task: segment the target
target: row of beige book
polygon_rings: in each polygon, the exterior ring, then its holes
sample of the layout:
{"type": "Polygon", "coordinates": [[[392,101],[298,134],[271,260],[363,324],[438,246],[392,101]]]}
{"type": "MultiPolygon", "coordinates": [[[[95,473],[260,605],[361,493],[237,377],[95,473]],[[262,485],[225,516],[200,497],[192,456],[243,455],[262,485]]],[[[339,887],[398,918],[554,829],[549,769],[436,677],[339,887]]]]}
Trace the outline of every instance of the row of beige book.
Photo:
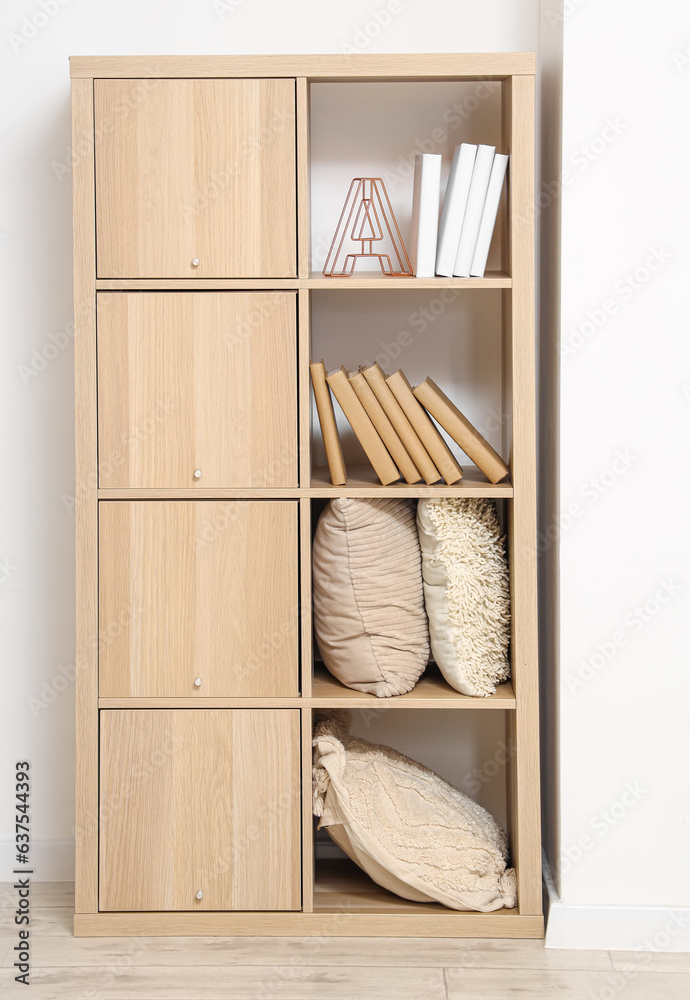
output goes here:
{"type": "Polygon", "coordinates": [[[401,370],[388,376],[377,363],[350,373],[343,367],[328,374],[322,361],[310,363],[311,378],[332,485],[345,485],[347,477],[331,395],[335,397],[382,485],[387,485],[403,478],[409,485],[423,480],[428,486],[443,480],[449,485],[460,482],[463,472],[432,419],[436,421],[493,485],[509,474],[509,469],[500,456],[430,377],[414,388],[401,370]]]}

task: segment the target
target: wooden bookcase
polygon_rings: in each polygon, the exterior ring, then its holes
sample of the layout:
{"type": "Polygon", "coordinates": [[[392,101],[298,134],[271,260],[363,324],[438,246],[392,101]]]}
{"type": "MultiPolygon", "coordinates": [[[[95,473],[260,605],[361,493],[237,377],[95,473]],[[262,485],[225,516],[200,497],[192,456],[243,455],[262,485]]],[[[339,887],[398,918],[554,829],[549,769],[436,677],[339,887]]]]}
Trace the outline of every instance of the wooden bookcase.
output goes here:
{"type": "Polygon", "coordinates": [[[534,284],[534,55],[512,53],[356,56],[73,57],[71,61],[74,167],[77,604],[77,758],[75,935],[329,935],[539,937],[542,933],[537,677],[534,284]],[[487,700],[461,696],[432,671],[408,694],[381,702],[345,687],[314,665],[311,613],[311,535],[320,503],[337,495],[495,497],[500,503],[509,542],[512,615],[512,678],[487,700]],[[370,274],[328,280],[312,268],[310,93],[320,83],[420,86],[441,83],[498,85],[501,150],[511,154],[509,192],[500,235],[500,265],[481,279],[391,279],[370,274]],[[381,890],[356,868],[315,862],[311,798],[311,742],[314,710],[325,707],[372,708],[415,720],[415,711],[451,712],[478,725],[499,719],[508,746],[505,811],[520,900],[517,909],[479,915],[408,902],[381,890]],[[397,302],[414,292],[451,290],[455,302],[476,303],[479,296],[496,296],[504,454],[509,457],[511,477],[494,486],[468,464],[460,486],[379,486],[366,468],[349,468],[346,487],[333,487],[315,455],[308,364],[332,302],[397,302]]]}

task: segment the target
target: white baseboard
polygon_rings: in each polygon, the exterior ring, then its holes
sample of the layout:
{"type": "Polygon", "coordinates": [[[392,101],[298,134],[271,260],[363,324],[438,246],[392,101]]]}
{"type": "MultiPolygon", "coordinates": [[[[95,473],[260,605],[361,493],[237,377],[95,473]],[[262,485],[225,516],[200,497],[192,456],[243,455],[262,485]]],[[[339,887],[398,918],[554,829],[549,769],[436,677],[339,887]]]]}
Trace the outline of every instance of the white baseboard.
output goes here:
{"type": "Polygon", "coordinates": [[[548,861],[544,854],[543,861],[543,872],[548,902],[548,908],[545,947],[552,949],[632,951],[655,952],[690,952],[690,908],[684,907],[569,905],[558,896],[548,861]]]}
{"type": "MultiPolygon", "coordinates": [[[[27,867],[33,871],[31,877],[33,881],[74,881],[74,840],[34,840],[31,845],[30,863],[27,867]]],[[[0,841],[0,881],[13,882],[17,877],[13,871],[25,867],[16,862],[16,847],[14,841],[0,841]]]]}

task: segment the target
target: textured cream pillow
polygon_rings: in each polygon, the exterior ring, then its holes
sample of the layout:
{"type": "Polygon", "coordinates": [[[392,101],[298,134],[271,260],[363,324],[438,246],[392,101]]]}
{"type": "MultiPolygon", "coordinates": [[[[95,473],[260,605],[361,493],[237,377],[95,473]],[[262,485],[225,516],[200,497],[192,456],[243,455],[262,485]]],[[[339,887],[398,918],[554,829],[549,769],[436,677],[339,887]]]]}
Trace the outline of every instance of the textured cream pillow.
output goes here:
{"type": "Polygon", "coordinates": [[[324,714],[317,723],[314,737],[313,810],[334,841],[379,885],[407,899],[422,902],[436,901],[455,909],[487,912],[516,905],[516,879],[514,869],[506,869],[507,841],[504,831],[486,810],[427,768],[388,747],[376,745],[349,735],[349,712],[332,712],[324,714]]]}
{"type": "Polygon", "coordinates": [[[465,695],[488,696],[494,693],[497,685],[509,677],[508,647],[510,636],[510,601],[509,578],[504,546],[493,500],[480,498],[441,498],[420,500],[417,511],[417,523],[421,547],[425,601],[429,622],[432,656],[450,685],[465,695]]]}
{"type": "Polygon", "coordinates": [[[411,690],[424,670],[429,658],[429,638],[422,583],[419,542],[415,521],[415,501],[394,498],[360,499],[339,498],[331,501],[319,517],[313,547],[313,586],[315,631],[320,652],[326,667],[346,686],[381,697],[403,694],[411,690]]]}

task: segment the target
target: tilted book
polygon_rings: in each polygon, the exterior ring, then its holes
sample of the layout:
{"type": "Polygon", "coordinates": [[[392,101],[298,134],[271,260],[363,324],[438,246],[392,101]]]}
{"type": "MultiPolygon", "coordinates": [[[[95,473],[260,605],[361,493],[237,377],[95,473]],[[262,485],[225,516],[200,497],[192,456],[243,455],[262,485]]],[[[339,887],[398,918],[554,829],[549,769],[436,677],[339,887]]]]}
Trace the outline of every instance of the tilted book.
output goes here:
{"type": "Polygon", "coordinates": [[[321,362],[310,362],[310,372],[312,384],[331,481],[333,485],[344,485],[347,481],[345,465],[329,388],[326,379],[325,363],[321,362]]]}
{"type": "Polygon", "coordinates": [[[348,374],[345,368],[340,369],[328,375],[326,380],[357,437],[382,484],[387,485],[399,479],[400,474],[378,433],[349,381],[348,374]]]}
{"type": "Polygon", "coordinates": [[[394,461],[408,484],[416,483],[422,478],[421,474],[410,457],[394,427],[382,407],[362,372],[350,374],[349,380],[368,415],[394,461]]]}
{"type": "Polygon", "coordinates": [[[496,154],[494,158],[477,240],[470,271],[471,276],[484,277],[485,270],[494,229],[509,158],[507,154],[496,154]]]}
{"type": "Polygon", "coordinates": [[[414,389],[414,395],[459,446],[468,457],[484,474],[491,483],[496,484],[509,473],[509,468],[499,455],[455,405],[435,383],[432,379],[428,378],[414,389]]]}
{"type": "Polygon", "coordinates": [[[386,381],[433,461],[441,473],[447,484],[451,485],[462,478],[462,471],[445,442],[425,411],[414,395],[411,387],[403,372],[399,370],[387,378],[386,381]]]}
{"type": "Polygon", "coordinates": [[[370,367],[363,369],[363,373],[373,392],[404,445],[410,457],[421,473],[422,477],[428,486],[436,482],[442,477],[386,382],[386,376],[377,362],[370,367]]]}

